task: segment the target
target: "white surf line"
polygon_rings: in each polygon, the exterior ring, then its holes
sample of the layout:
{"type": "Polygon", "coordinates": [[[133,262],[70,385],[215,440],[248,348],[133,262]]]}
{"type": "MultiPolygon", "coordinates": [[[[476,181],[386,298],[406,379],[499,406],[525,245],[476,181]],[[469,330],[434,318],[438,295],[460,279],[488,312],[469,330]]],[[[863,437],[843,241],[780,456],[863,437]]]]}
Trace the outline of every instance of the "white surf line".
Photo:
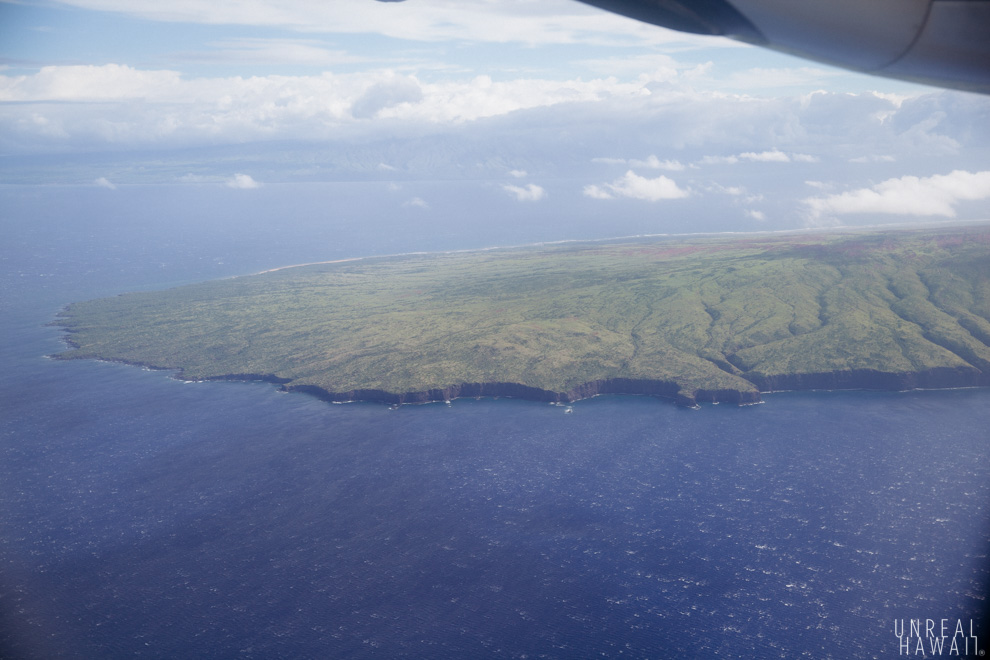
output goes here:
{"type": "Polygon", "coordinates": [[[304,263],[277,267],[261,271],[253,274],[262,274],[274,272],[290,268],[304,267],[307,266],[328,264],[355,261],[367,258],[368,257],[353,257],[344,259],[314,262],[304,263]]]}
{"type": "Polygon", "coordinates": [[[773,237],[791,234],[855,234],[881,230],[939,229],[953,226],[960,227],[984,224],[990,222],[986,219],[974,220],[956,220],[925,222],[897,222],[866,225],[841,225],[833,227],[809,227],[785,229],[752,231],[690,232],[680,233],[650,233],[601,238],[579,239],[565,239],[499,246],[430,251],[419,251],[378,255],[369,255],[332,260],[281,266],[257,272],[251,275],[258,275],[292,268],[350,262],[364,260],[416,256],[443,255],[542,247],[569,244],[592,243],[607,243],[617,241],[636,239],[667,238],[676,240],[680,238],[731,237],[773,237]]]}

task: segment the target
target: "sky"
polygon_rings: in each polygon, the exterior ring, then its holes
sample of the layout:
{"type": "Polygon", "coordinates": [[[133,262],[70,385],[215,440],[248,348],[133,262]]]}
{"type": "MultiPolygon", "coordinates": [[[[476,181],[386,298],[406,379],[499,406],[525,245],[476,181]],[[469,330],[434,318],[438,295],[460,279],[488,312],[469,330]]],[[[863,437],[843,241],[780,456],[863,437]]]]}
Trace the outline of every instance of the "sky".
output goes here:
{"type": "MultiPolygon", "coordinates": [[[[219,186],[249,193],[263,187],[298,183],[382,181],[407,187],[395,204],[426,211],[441,205],[416,194],[415,182],[485,181],[520,207],[537,205],[546,215],[575,206],[605,215],[629,209],[659,217],[705,217],[707,227],[731,232],[915,222],[974,221],[990,217],[990,97],[863,75],[722,39],[683,34],[618,17],[570,0],[410,0],[401,3],[366,0],[240,0],[236,2],[122,0],[0,1],[0,183],[11,185],[87,185],[113,192],[130,185],[219,186]]],[[[657,222],[656,231],[685,231],[691,223],[657,222]]]]}

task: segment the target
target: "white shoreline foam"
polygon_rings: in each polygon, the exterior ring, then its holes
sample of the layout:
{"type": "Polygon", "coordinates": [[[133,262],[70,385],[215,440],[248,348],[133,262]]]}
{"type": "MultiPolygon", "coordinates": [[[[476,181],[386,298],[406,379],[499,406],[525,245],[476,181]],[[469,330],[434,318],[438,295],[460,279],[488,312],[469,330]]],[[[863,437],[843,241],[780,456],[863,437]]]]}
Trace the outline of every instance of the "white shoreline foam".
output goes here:
{"type": "Polygon", "coordinates": [[[499,246],[430,251],[417,251],[379,255],[369,255],[281,266],[248,274],[257,275],[293,268],[351,262],[365,260],[417,256],[460,254],[501,250],[508,250],[574,244],[608,243],[627,240],[662,238],[676,239],[681,238],[754,237],[766,236],[770,237],[805,234],[819,234],[868,233],[880,230],[916,230],[977,226],[983,224],[990,224],[990,220],[954,220],[919,223],[887,223],[870,225],[788,229],[756,231],[739,231],[635,234],[601,238],[581,239],[566,239],[499,246]]]}

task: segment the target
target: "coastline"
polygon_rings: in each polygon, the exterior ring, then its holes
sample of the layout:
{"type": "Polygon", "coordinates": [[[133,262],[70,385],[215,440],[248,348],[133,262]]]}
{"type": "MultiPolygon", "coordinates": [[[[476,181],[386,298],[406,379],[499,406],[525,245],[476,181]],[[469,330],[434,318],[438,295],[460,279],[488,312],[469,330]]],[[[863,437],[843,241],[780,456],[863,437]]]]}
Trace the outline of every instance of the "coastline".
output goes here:
{"type": "Polygon", "coordinates": [[[271,374],[240,373],[196,378],[184,378],[182,368],[166,367],[142,362],[94,356],[71,356],[52,354],[44,357],[58,361],[91,360],[128,365],[154,371],[171,371],[174,379],[189,382],[231,381],[236,382],[262,382],[277,385],[280,392],[305,394],[329,403],[378,403],[393,406],[446,403],[463,398],[508,398],[561,405],[566,405],[603,395],[646,396],[667,400],[681,407],[699,409],[701,403],[718,404],[733,403],[740,407],[766,403],[761,395],[784,392],[851,391],[894,392],[951,390],[990,387],[990,376],[975,369],[953,368],[937,368],[923,372],[907,372],[901,373],[860,370],[811,374],[781,374],[751,379],[757,389],[749,391],[699,388],[689,392],[673,381],[621,378],[602,379],[581,384],[565,392],[558,392],[511,382],[469,383],[399,393],[376,389],[358,389],[336,392],[314,385],[305,384],[293,385],[291,380],[271,374]]]}
{"type": "MultiPolygon", "coordinates": [[[[566,392],[556,392],[515,383],[468,383],[414,392],[394,393],[372,389],[361,389],[334,393],[318,386],[282,383],[274,376],[259,376],[250,380],[278,383],[281,391],[305,393],[331,403],[368,402],[402,405],[448,402],[461,398],[500,397],[559,404],[568,404],[602,395],[647,396],[669,400],[682,407],[699,408],[701,403],[733,403],[739,406],[764,404],[763,394],[787,391],[877,391],[896,392],[958,389],[990,386],[990,377],[975,370],[976,374],[964,369],[938,368],[926,372],[892,373],[863,370],[814,374],[796,374],[782,375],[766,380],[775,386],[751,391],[698,389],[687,392],[673,381],[615,378],[584,383],[566,392]],[[952,375],[961,376],[957,381],[952,375]]],[[[248,380],[232,375],[212,378],[208,380],[248,380]]]]}

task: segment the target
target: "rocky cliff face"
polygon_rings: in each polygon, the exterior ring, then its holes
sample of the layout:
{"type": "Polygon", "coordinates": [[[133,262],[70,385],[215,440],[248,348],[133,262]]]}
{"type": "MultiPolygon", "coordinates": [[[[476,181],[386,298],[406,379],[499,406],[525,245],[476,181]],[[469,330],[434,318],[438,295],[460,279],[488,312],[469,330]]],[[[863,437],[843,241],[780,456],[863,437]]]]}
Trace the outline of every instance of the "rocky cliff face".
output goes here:
{"type": "Polygon", "coordinates": [[[685,393],[675,382],[644,379],[615,378],[592,381],[580,385],[566,392],[556,392],[514,383],[467,383],[416,392],[392,393],[381,390],[354,390],[343,392],[330,392],[320,387],[309,385],[283,385],[286,391],[304,392],[332,402],[366,401],[396,404],[429,403],[467,397],[505,397],[556,403],[566,403],[605,394],[645,395],[672,399],[681,405],[694,406],[700,401],[744,404],[760,402],[761,398],[758,391],[716,390],[700,390],[685,393]]]}
{"type": "Polygon", "coordinates": [[[417,392],[393,393],[380,390],[354,390],[343,392],[330,392],[320,387],[309,385],[287,385],[282,388],[288,391],[304,392],[332,402],[359,401],[381,402],[391,404],[413,404],[445,401],[468,397],[507,397],[538,401],[557,402],[569,400],[559,393],[514,383],[466,383],[442,388],[438,388],[417,392]]]}
{"type": "Polygon", "coordinates": [[[744,377],[751,381],[763,392],[790,390],[829,390],[858,389],[896,391],[916,389],[934,389],[990,385],[990,377],[974,367],[942,367],[919,372],[890,373],[872,370],[835,371],[822,373],[761,375],[747,374],[744,377]]]}
{"type": "MultiPolygon", "coordinates": [[[[758,403],[762,401],[760,392],[799,390],[866,390],[899,391],[915,389],[936,389],[990,385],[990,376],[972,367],[946,367],[919,372],[889,373],[872,370],[858,370],[803,374],[745,375],[754,385],[754,390],[744,391],[727,389],[685,391],[672,381],[619,378],[590,381],[565,392],[557,392],[515,383],[466,383],[416,392],[397,393],[366,389],[341,392],[330,392],[318,386],[283,384],[284,390],[308,393],[330,402],[358,401],[379,402],[397,405],[446,401],[468,397],[505,397],[555,403],[566,403],[605,394],[644,395],[671,399],[681,405],[692,407],[701,402],[735,403],[741,405],[758,403]]],[[[229,376],[233,379],[248,379],[284,382],[280,379],[260,377],[229,376]]]]}

